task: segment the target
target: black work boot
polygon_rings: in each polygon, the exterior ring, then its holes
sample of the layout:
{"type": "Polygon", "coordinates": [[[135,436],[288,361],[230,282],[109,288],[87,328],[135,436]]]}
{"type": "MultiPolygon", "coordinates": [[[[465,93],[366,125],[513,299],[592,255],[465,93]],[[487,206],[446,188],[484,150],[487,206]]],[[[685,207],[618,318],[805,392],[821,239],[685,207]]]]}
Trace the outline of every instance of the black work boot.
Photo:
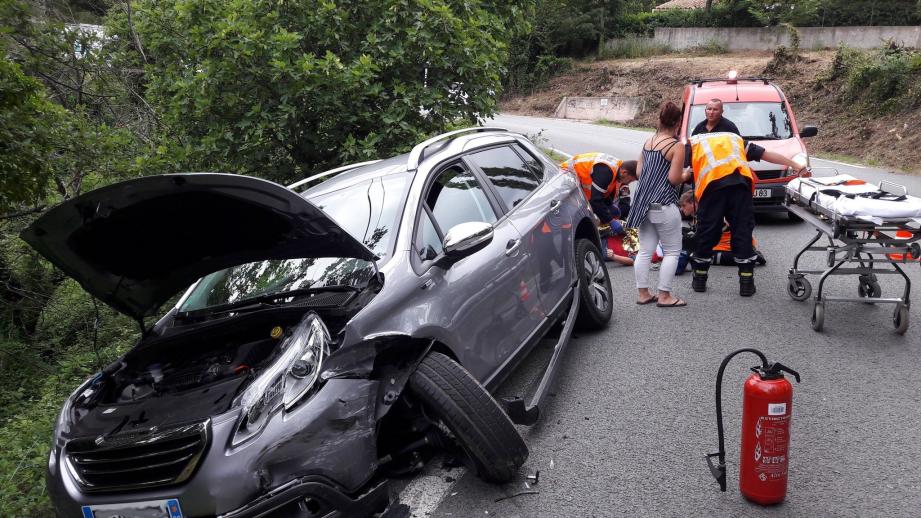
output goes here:
{"type": "Polygon", "coordinates": [[[756,288],[754,282],[754,262],[750,262],[748,263],[740,263],[738,266],[738,271],[740,286],[740,296],[747,297],[753,296],[756,292],[756,288]]]}
{"type": "Polygon", "coordinates": [[[711,260],[709,259],[703,260],[692,256],[690,259],[693,273],[692,282],[692,287],[695,292],[705,292],[708,275],[708,271],[711,265],[711,260]]]}

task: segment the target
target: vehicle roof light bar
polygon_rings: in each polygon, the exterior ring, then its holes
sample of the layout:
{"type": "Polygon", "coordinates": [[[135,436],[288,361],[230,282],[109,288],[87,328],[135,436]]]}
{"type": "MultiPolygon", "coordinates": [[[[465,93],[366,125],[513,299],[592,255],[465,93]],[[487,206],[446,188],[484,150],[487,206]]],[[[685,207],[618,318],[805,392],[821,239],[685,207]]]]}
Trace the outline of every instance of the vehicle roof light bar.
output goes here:
{"type": "Polygon", "coordinates": [[[463,134],[470,133],[508,131],[507,129],[495,127],[472,127],[452,131],[441,134],[424,141],[413,148],[410,153],[407,162],[407,169],[410,171],[416,171],[420,163],[424,158],[424,152],[426,148],[442,140],[450,138],[455,138],[463,134]]]}
{"type": "Polygon", "coordinates": [[[711,78],[695,79],[689,82],[698,86],[698,87],[702,86],[704,82],[709,82],[750,81],[761,81],[767,86],[771,80],[770,78],[760,77],[735,77],[734,79],[730,79],[726,77],[722,77],[720,78],[711,78]]]}
{"type": "Polygon", "coordinates": [[[317,179],[345,172],[367,165],[370,165],[378,162],[381,160],[372,160],[348,165],[322,172],[296,182],[287,186],[290,189],[295,189],[305,184],[317,179]]]}

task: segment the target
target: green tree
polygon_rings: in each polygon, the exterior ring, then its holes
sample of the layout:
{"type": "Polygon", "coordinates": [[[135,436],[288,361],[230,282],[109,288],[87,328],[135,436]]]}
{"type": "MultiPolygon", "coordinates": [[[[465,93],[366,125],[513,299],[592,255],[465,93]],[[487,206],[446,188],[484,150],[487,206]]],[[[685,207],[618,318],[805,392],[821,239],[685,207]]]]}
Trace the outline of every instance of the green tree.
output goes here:
{"type": "Polygon", "coordinates": [[[172,151],[180,167],[247,173],[282,181],[339,164],[403,151],[424,136],[461,121],[473,123],[495,111],[507,58],[507,41],[521,31],[523,17],[516,3],[445,0],[376,0],[368,2],[288,2],[277,0],[141,0],[131,4],[132,9],[112,12],[107,21],[124,67],[142,67],[145,75],[139,87],[177,141],[172,151]]]}

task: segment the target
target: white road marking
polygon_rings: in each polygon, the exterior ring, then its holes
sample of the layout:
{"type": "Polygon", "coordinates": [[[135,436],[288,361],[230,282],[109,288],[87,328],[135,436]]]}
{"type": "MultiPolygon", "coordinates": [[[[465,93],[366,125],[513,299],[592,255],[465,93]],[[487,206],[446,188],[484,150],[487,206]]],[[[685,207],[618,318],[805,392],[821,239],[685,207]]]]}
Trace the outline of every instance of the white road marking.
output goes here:
{"type": "Polygon", "coordinates": [[[436,457],[427,464],[422,473],[410,482],[399,495],[399,501],[409,506],[412,518],[423,518],[431,516],[455,484],[466,472],[465,468],[453,468],[449,470],[441,467],[443,462],[442,457],[436,457]],[[451,482],[446,482],[446,477],[450,477],[451,482]]]}
{"type": "Polygon", "coordinates": [[[853,164],[846,163],[833,160],[817,158],[814,159],[817,161],[821,161],[825,162],[832,163],[849,167],[852,167],[860,169],[866,169],[866,167],[864,166],[853,164]]]}

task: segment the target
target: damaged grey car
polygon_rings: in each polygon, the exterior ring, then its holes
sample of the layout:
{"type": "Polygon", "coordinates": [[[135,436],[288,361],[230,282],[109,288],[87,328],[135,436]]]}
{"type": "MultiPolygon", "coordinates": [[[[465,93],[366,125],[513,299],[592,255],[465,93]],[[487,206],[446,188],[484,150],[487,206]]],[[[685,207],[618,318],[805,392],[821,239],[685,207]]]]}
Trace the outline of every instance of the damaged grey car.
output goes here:
{"type": "Polygon", "coordinates": [[[56,422],[46,485],[60,517],[367,516],[383,511],[389,503],[388,484],[394,477],[411,473],[435,451],[450,451],[480,478],[498,483],[513,479],[529,452],[514,424],[535,423],[575,326],[602,328],[612,315],[611,289],[591,211],[576,182],[523,136],[495,128],[467,128],[421,142],[407,155],[340,168],[287,187],[249,176],[194,172],[138,178],[98,189],[54,207],[21,234],[27,242],[96,297],[137,321],[143,332],[136,346],[72,392],[56,422]],[[548,363],[526,398],[493,398],[492,392],[541,340],[554,346],[548,363]],[[162,305],[178,297],[178,302],[152,324],[162,305]]]}

